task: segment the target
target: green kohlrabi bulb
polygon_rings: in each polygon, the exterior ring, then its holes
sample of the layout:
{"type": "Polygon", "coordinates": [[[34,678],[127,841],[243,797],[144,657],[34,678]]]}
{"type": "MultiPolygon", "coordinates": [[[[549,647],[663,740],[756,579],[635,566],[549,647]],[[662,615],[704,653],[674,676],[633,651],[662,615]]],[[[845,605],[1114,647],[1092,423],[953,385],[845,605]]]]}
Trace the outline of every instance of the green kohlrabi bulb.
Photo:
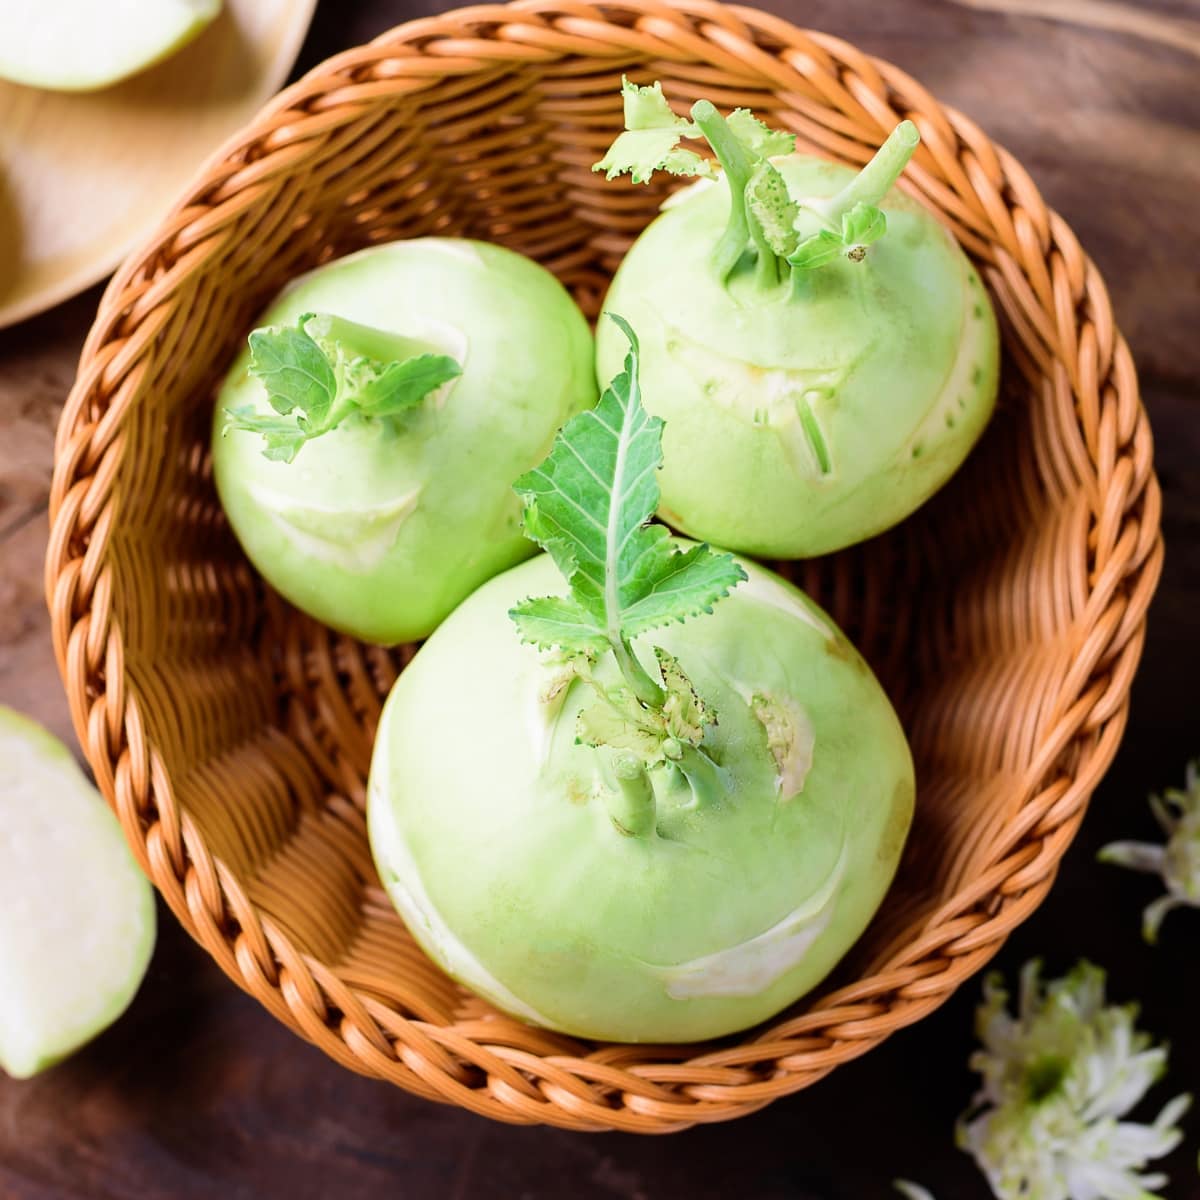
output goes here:
{"type": "Polygon", "coordinates": [[[477,585],[534,552],[521,527],[521,504],[510,488],[513,478],[543,457],[564,420],[595,402],[592,339],[581,312],[555,278],[537,263],[497,245],[459,239],[423,238],[374,247],[327,264],[291,283],[266,311],[247,348],[233,364],[218,397],[213,426],[214,474],[221,501],[243,549],[268,582],[294,604],[334,628],[370,642],[390,644],[424,637],[477,585]]]}
{"type": "MultiPolygon", "coordinates": [[[[666,119],[679,137],[708,137],[727,170],[673,197],[626,255],[604,303],[636,329],[642,348],[642,382],[647,410],[666,420],[661,516],[690,535],[752,554],[800,558],[830,552],[888,529],[926,501],[959,467],[989,420],[997,391],[998,335],[993,309],[977,273],[947,229],[920,205],[890,187],[917,142],[916,128],[905,122],[862,175],[817,158],[785,153],[793,139],[764,128],[744,111],[725,119],[704,101],[693,107],[693,123],[663,113],[652,90],[626,87],[629,128],[600,166],[646,179],[652,166],[684,174],[714,174],[707,162],[677,147],[664,156],[662,139],[640,161],[641,139],[660,133],[666,119]]],[[[624,346],[616,329],[602,324],[597,339],[598,376],[602,386],[619,370],[624,346]]]]}
{"type": "MultiPolygon", "coordinates": [[[[898,720],[870,669],[824,613],[780,577],[744,561],[745,580],[708,613],[632,641],[648,673],[658,652],[665,687],[682,667],[708,711],[698,749],[667,737],[654,765],[644,770],[633,751],[582,743],[605,713],[596,691],[621,681],[613,656],[602,654],[591,668],[520,642],[508,611],[528,596],[566,591],[552,559],[545,554],[484,584],[442,624],[403,672],[388,699],[378,733],[369,783],[369,830],[383,884],[419,944],[452,976],[520,1019],[571,1034],[622,1041],[681,1042],[718,1036],[762,1022],[820,982],[862,932],[890,884],[908,828],[914,799],[913,764],[898,720]]],[[[640,750],[640,737],[615,717],[595,737],[640,750]]],[[[668,700],[664,712],[683,730],[690,719],[668,700]]]]}

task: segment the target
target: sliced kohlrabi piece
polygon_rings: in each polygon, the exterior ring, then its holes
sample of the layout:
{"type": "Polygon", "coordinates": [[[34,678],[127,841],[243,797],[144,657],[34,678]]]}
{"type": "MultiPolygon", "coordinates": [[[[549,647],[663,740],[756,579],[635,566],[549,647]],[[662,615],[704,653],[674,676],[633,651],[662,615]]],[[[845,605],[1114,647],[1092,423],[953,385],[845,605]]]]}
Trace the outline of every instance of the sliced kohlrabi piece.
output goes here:
{"type": "Polygon", "coordinates": [[[222,0],[5,0],[0,5],[0,77],[39,88],[66,91],[88,91],[106,87],[165,58],[194,37],[218,15],[222,0]]]}
{"type": "Polygon", "coordinates": [[[152,890],[133,859],[117,821],[62,743],[32,721],[0,705],[0,1067],[16,1078],[27,1078],[65,1057],[115,1020],[129,1004],[144,975],[154,943],[156,921],[152,890]]]}

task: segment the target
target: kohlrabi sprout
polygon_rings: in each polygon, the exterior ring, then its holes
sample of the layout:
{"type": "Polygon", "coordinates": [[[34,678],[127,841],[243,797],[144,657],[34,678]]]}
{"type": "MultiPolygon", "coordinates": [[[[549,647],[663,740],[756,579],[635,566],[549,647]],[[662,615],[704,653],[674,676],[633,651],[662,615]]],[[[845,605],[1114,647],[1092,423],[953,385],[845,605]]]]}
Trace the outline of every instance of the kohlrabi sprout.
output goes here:
{"type": "MultiPolygon", "coordinates": [[[[691,121],[674,115],[658,86],[640,87],[623,84],[626,128],[596,168],[645,183],[656,170],[704,179],[672,198],[624,257],[605,305],[623,314],[639,332],[646,407],[666,421],[660,516],[692,536],[748,553],[801,558],[834,550],[887,529],[917,508],[954,473],[980,435],[995,404],[999,340],[994,313],[978,275],[950,233],[927,210],[892,188],[920,139],[915,124],[902,122],[862,172],[794,153],[794,136],[769,129],[744,109],[724,117],[705,99],[691,106],[691,121]],[[679,142],[706,139],[724,171],[679,142]]],[[[596,358],[601,384],[619,374],[624,350],[616,330],[599,328],[596,358]]]]}
{"type": "Polygon", "coordinates": [[[583,316],[562,286],[541,265],[499,246],[466,240],[426,238],[381,245],[334,261],[293,282],[273,303],[230,371],[218,398],[213,429],[214,474],[222,503],[241,545],[267,581],[294,604],[338,630],[368,641],[388,644],[423,637],[480,583],[531,554],[511,480],[541,459],[565,419],[596,402],[591,336],[583,316]]]}
{"type": "Polygon", "coordinates": [[[446,971],[502,1008],[532,1023],[582,1036],[623,1041],[686,1041],[725,1034],[764,1021],[820,981],[861,933],[890,885],[909,826],[915,792],[911,756],[897,717],[866,663],[822,610],[774,573],[701,545],[674,542],[665,527],[646,523],[657,506],[663,427],[640,403],[636,339],[616,317],[630,344],[626,362],[595,408],[568,421],[545,462],[517,480],[529,535],[549,552],[484,584],[441,625],[398,679],[381,716],[369,781],[369,833],[381,879],[414,936],[446,971]]]}

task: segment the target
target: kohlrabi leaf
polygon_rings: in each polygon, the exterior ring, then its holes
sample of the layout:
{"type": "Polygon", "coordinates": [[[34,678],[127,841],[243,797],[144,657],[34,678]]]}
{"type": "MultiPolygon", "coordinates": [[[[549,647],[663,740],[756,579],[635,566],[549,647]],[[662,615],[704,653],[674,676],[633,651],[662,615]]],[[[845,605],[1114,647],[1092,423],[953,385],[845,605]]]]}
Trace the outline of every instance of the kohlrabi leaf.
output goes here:
{"type": "Polygon", "coordinates": [[[357,407],[365,415],[376,417],[394,416],[417,405],[430,393],[461,373],[458,364],[448,356],[426,353],[401,362],[393,362],[378,370],[378,364],[370,363],[370,379],[364,371],[355,394],[357,407]]]}
{"type": "Polygon", "coordinates": [[[824,229],[802,241],[788,257],[788,263],[796,269],[811,270],[822,266],[845,253],[847,248],[841,237],[831,230],[824,229]]]}
{"type": "Polygon", "coordinates": [[[624,371],[609,384],[596,408],[572,418],[559,434],[547,459],[513,483],[524,503],[526,534],[551,554],[570,585],[569,599],[527,599],[510,613],[524,638],[538,645],[592,651],[604,640],[642,701],[661,705],[664,691],[648,677],[630,650],[629,639],[656,627],[703,613],[747,576],[731,555],[717,554],[704,545],[677,551],[664,526],[647,524],[660,499],[656,473],[662,461],[662,422],[643,409],[638,379],[638,343],[633,331],[621,317],[610,314],[631,343],[624,371]]]}
{"type": "Polygon", "coordinates": [[[794,226],[800,208],[789,196],[785,182],[779,172],[769,163],[763,160],[755,168],[745,189],[745,199],[749,213],[757,222],[767,243],[774,254],[784,258],[796,251],[799,241],[799,236],[794,226]]]}
{"type": "Polygon", "coordinates": [[[542,649],[548,649],[568,647],[572,650],[602,652],[610,648],[608,638],[603,627],[590,612],[570,597],[549,597],[529,598],[512,611],[524,640],[542,649]]]}
{"type": "Polygon", "coordinates": [[[593,170],[605,172],[609,180],[627,172],[634,183],[648,183],[655,170],[664,170],[674,175],[714,177],[715,172],[711,164],[695,152],[679,147],[680,139],[699,137],[696,126],[672,111],[663,94],[660,82],[643,88],[623,77],[622,92],[626,130],[615,139],[605,157],[593,166],[593,170]]]}
{"type": "Polygon", "coordinates": [[[734,135],[751,154],[763,158],[791,154],[795,148],[795,135],[772,129],[755,116],[747,109],[735,109],[725,120],[734,135]]]}
{"type": "Polygon", "coordinates": [[[232,428],[262,435],[265,442],[264,457],[276,461],[291,462],[309,435],[295,419],[258,413],[249,405],[226,410],[226,430],[232,428]]]}
{"type": "Polygon", "coordinates": [[[291,463],[305,442],[331,431],[351,414],[378,419],[395,417],[420,403],[428,394],[462,373],[459,364],[447,356],[431,353],[410,354],[412,342],[329,315],[305,313],[294,327],[272,327],[256,330],[250,334],[250,373],[261,380],[277,417],[256,412],[250,405],[227,411],[225,427],[260,434],[266,442],[265,457],[291,463]],[[357,341],[394,346],[402,358],[386,362],[357,350],[357,341]]]}
{"type": "Polygon", "coordinates": [[[270,403],[276,412],[285,415],[298,408],[310,421],[320,423],[332,406],[338,384],[332,366],[320,348],[304,330],[304,324],[313,314],[304,314],[295,328],[277,327],[254,330],[249,336],[250,370],[264,385],[270,403]]]}
{"type": "Polygon", "coordinates": [[[886,216],[879,208],[859,201],[847,212],[842,215],[842,241],[849,247],[869,245],[885,235],[887,226],[886,216]]]}
{"type": "Polygon", "coordinates": [[[840,233],[827,228],[799,243],[787,257],[791,266],[803,270],[813,270],[842,255],[857,262],[864,257],[866,247],[883,236],[887,227],[885,214],[877,207],[858,201],[853,207],[841,214],[840,233]]]}

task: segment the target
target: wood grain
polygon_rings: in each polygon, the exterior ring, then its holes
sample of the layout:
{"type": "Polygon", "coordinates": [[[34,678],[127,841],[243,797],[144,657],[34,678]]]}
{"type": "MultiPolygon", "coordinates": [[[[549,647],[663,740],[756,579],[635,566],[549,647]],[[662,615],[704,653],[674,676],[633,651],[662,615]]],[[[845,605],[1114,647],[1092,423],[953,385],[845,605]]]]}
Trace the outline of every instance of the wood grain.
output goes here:
{"type": "Polygon", "coordinates": [[[163,62],[115,86],[92,93],[70,94],[45,91],[0,81],[0,327],[33,314],[80,291],[112,270],[146,227],[160,217],[199,164],[248,119],[286,78],[302,42],[316,0],[227,0],[221,15],[197,39],[163,62]]]}
{"type": "MultiPolygon", "coordinates": [[[[883,1200],[894,1174],[919,1179],[944,1200],[986,1200],[979,1172],[953,1147],[952,1122],[970,1095],[971,987],[929,1019],[810,1091],[735,1124],[656,1141],[512,1129],[430,1104],[351,1075],[300,1042],[229,984],[164,914],[159,950],[146,985],[127,1016],[74,1060],[27,1084],[0,1082],[0,1196],[15,1200],[251,1198],[595,1198],[749,1197],[767,1200],[883,1200]]],[[[1200,482],[1194,464],[1200,460],[1200,227],[1193,215],[1200,177],[1200,104],[1195,58],[1184,48],[1134,31],[929,0],[876,4],[861,0],[773,0],[764,7],[849,39],[903,67],[1009,147],[1076,231],[1108,280],[1119,317],[1135,351],[1156,434],[1168,553],[1126,741],[1047,904],[1017,933],[996,964],[1007,972],[1035,952],[1057,970],[1085,954],[1111,971],[1114,996],[1143,1000],[1144,1026],[1172,1040],[1172,1083],[1195,1089],[1200,1078],[1200,1039],[1194,1026],[1200,975],[1195,948],[1200,916],[1173,915],[1156,950],[1138,940],[1138,909],[1154,895],[1154,882],[1094,864],[1096,848],[1117,836],[1154,836],[1144,792],[1179,780],[1186,757],[1200,753],[1195,696],[1200,663],[1200,482]]],[[[0,700],[29,710],[66,736],[70,726],[46,635],[39,571],[52,426],[97,297],[93,294],[0,336],[0,700]]],[[[300,66],[443,5],[392,0],[328,0],[318,9],[300,66]]],[[[1200,1117],[1191,1115],[1187,1143],[1171,1159],[1170,1200],[1200,1200],[1195,1163],[1200,1117]]],[[[1122,6],[1178,21],[1195,21],[1196,5],[1177,2],[1122,6]]]]}

